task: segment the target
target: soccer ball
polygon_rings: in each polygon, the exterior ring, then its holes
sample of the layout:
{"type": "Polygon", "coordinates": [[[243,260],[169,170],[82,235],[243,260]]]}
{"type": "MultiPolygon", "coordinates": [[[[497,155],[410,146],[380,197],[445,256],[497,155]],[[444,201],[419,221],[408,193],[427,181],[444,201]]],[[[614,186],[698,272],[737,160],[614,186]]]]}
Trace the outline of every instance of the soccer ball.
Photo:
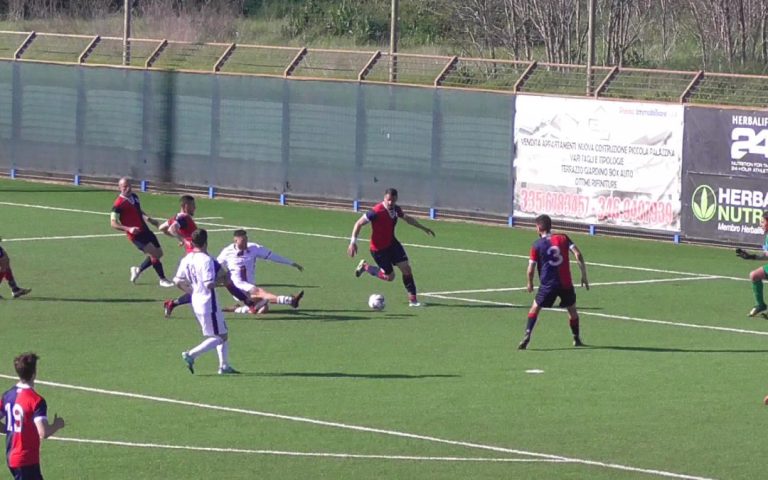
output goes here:
{"type": "Polygon", "coordinates": [[[383,296],[379,294],[371,294],[368,300],[368,304],[371,309],[376,310],[383,310],[385,306],[385,300],[383,296]]]}

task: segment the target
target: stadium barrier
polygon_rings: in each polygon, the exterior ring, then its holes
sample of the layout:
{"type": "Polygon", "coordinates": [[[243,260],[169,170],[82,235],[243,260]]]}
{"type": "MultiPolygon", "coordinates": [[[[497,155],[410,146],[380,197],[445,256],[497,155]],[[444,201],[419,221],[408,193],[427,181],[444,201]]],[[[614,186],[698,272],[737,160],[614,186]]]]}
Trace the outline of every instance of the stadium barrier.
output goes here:
{"type": "Polygon", "coordinates": [[[358,209],[379,199],[384,188],[394,185],[403,191],[403,201],[423,215],[519,224],[546,210],[566,227],[585,231],[690,241],[755,243],[755,212],[766,205],[758,189],[766,158],[765,112],[722,107],[747,95],[744,106],[768,104],[768,77],[597,67],[593,71],[594,94],[584,95],[585,66],[415,55],[226,44],[193,44],[163,40],[131,39],[131,66],[120,66],[122,47],[117,38],[0,31],[0,81],[0,169],[14,178],[71,179],[76,183],[109,183],[126,174],[157,190],[195,190],[203,194],[358,209]],[[712,217],[712,202],[732,200],[735,191],[740,205],[718,204],[712,217]],[[721,181],[728,193],[701,187],[721,181]],[[702,139],[732,147],[705,149],[702,139]],[[707,221],[719,219],[714,230],[707,221]]]}

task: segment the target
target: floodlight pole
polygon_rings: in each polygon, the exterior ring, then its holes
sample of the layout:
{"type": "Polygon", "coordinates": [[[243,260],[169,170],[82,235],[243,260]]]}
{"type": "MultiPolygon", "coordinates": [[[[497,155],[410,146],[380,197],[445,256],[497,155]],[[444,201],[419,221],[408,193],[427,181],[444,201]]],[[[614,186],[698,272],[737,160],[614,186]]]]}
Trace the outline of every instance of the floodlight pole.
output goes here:
{"type": "Polygon", "coordinates": [[[595,52],[595,33],[594,29],[595,25],[595,16],[596,0],[589,0],[588,7],[588,41],[587,54],[586,77],[586,95],[590,97],[593,93],[593,88],[592,77],[595,52]]]}
{"type": "Polygon", "coordinates": [[[392,0],[391,5],[390,32],[390,48],[389,53],[390,59],[389,78],[389,82],[397,82],[397,46],[399,34],[399,0],[392,0]]]}
{"type": "Polygon", "coordinates": [[[123,65],[130,65],[131,61],[130,54],[131,21],[131,6],[132,0],[124,0],[124,20],[123,43],[123,50],[122,55],[123,65]]]}

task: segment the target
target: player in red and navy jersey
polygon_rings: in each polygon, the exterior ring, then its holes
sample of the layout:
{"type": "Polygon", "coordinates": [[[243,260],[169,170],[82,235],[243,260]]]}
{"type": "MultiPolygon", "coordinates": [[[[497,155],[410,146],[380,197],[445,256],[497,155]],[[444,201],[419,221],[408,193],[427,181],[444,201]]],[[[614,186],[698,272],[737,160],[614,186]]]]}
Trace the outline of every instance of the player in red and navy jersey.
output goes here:
{"type": "Polygon", "coordinates": [[[120,193],[113,205],[110,223],[112,228],[125,232],[128,238],[136,247],[147,255],[140,266],[134,266],[130,268],[130,281],[135,283],[142,272],[152,266],[160,279],[160,285],[164,287],[171,287],[175,284],[166,278],[161,260],[163,252],[157,237],[147,226],[147,222],[157,227],[160,223],[142,211],[139,198],[132,190],[130,179],[123,177],[118,183],[120,193]]]}
{"type": "Polygon", "coordinates": [[[540,215],[535,220],[538,234],[540,238],[533,243],[530,253],[529,265],[527,271],[527,290],[530,294],[533,290],[534,267],[538,270],[540,281],[538,292],[529,311],[525,335],[517,348],[525,350],[530,342],[532,331],[542,308],[549,308],[553,306],[555,300],[560,297],[560,308],[566,308],[569,314],[569,322],[573,337],[574,346],[583,346],[580,336],[578,312],[576,306],[576,296],[571,276],[569,260],[569,252],[573,252],[581,272],[581,285],[588,290],[589,286],[584,258],[580,251],[566,234],[551,233],[552,221],[548,215],[540,215]]]}
{"type": "Polygon", "coordinates": [[[370,245],[371,254],[378,266],[369,265],[365,260],[361,260],[354,272],[358,278],[364,271],[383,280],[390,281],[394,280],[395,276],[393,265],[399,268],[403,276],[403,282],[408,293],[410,306],[420,306],[417,297],[416,285],[406,252],[395,236],[395,228],[399,218],[411,225],[420,229],[428,235],[435,237],[435,233],[407,214],[397,205],[398,193],[396,189],[390,188],[385,191],[384,199],[361,217],[354,225],[348,252],[349,257],[354,257],[357,252],[357,237],[363,225],[370,223],[372,230],[370,245]]]}
{"type": "Polygon", "coordinates": [[[180,212],[159,226],[160,231],[178,240],[180,246],[184,247],[186,253],[190,253],[194,248],[191,241],[192,233],[198,228],[193,218],[196,210],[195,198],[190,195],[182,195],[180,199],[180,212]]]}
{"type": "Polygon", "coordinates": [[[12,292],[12,298],[18,298],[31,292],[31,289],[23,288],[19,287],[15,280],[10,263],[10,258],[7,252],[0,246],[0,284],[5,279],[7,280],[12,292]]]}
{"type": "Polygon", "coordinates": [[[20,381],[13,387],[4,393],[0,399],[0,417],[5,419],[0,425],[6,435],[6,449],[7,463],[14,480],[43,480],[40,465],[40,446],[41,440],[49,437],[65,426],[64,420],[55,415],[52,423],[48,422],[46,401],[34,389],[38,356],[32,352],[22,354],[14,359],[14,366],[20,381]]]}

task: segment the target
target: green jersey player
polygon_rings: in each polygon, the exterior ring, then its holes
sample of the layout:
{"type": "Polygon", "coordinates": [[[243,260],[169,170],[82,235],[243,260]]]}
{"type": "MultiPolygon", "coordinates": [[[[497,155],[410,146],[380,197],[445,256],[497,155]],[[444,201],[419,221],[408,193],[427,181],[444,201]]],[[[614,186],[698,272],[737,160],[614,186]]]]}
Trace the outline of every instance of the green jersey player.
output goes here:
{"type": "MultiPolygon", "coordinates": [[[[751,271],[749,276],[752,283],[752,288],[755,300],[755,305],[749,312],[749,317],[754,317],[759,315],[768,318],[768,307],[765,302],[763,293],[764,287],[763,282],[768,276],[768,263],[761,267],[751,271]]],[[[761,221],[761,226],[765,235],[762,252],[758,254],[749,252],[739,248],[736,249],[737,256],[747,260],[768,259],[768,212],[764,212],[761,221]]]]}

